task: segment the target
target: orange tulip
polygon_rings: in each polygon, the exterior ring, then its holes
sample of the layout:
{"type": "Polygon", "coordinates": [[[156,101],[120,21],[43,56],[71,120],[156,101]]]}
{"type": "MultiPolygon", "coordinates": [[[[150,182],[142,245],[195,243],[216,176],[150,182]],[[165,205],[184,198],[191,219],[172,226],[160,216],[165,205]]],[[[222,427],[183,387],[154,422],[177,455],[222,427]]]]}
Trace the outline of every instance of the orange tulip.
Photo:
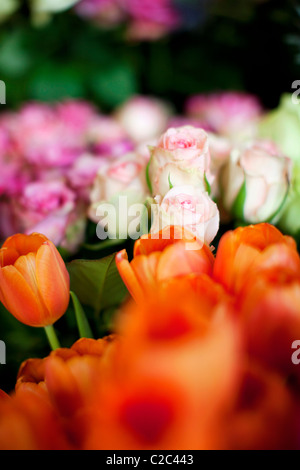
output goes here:
{"type": "Polygon", "coordinates": [[[68,450],[73,447],[68,443],[63,431],[62,424],[58,415],[53,407],[46,398],[41,395],[36,394],[29,390],[25,390],[24,392],[14,395],[10,398],[5,400],[0,400],[0,450],[68,450]]]}
{"type": "Polygon", "coordinates": [[[214,261],[214,257],[209,247],[198,243],[191,233],[180,227],[173,226],[167,227],[157,234],[157,238],[151,234],[142,236],[135,244],[133,260],[129,263],[126,251],[122,250],[116,256],[116,263],[120,274],[130,293],[136,301],[142,301],[146,294],[152,294],[162,282],[189,274],[211,274],[214,261]]]}
{"type": "Polygon", "coordinates": [[[17,234],[7,239],[0,250],[0,300],[9,312],[21,322],[33,327],[45,327],[53,324],[65,313],[69,302],[69,275],[63,261],[54,244],[43,235],[35,233],[30,235],[17,234]]]}
{"type": "Polygon", "coordinates": [[[205,276],[197,281],[191,275],[165,283],[155,296],[146,297],[144,303],[130,303],[117,321],[116,327],[122,338],[122,350],[110,379],[102,382],[92,397],[90,403],[91,412],[89,432],[85,445],[86,449],[195,449],[218,448],[222,432],[218,427],[218,421],[231,402],[231,398],[235,390],[240,358],[239,334],[225,294],[223,303],[222,287],[219,291],[217,286],[205,276]],[[204,302],[194,285],[202,280],[205,285],[202,291],[208,293],[204,302]]]}
{"type": "Polygon", "coordinates": [[[116,336],[112,335],[98,340],[83,338],[79,340],[70,348],[58,348],[47,357],[42,359],[28,359],[20,367],[17,379],[16,388],[17,396],[30,392],[36,396],[46,399],[63,421],[63,429],[67,440],[76,448],[80,448],[81,442],[85,437],[89,421],[85,418],[86,408],[89,404],[91,394],[98,383],[103,381],[105,376],[110,374],[112,364],[114,364],[114,358],[117,354],[119,341],[116,336]]]}
{"type": "Polygon", "coordinates": [[[252,226],[241,227],[233,231],[227,232],[221,239],[214,264],[213,277],[225,287],[230,292],[236,294],[240,293],[245,283],[256,277],[260,273],[266,270],[281,268],[300,276],[300,260],[295,241],[290,237],[282,235],[280,231],[270,224],[264,223],[252,226]]]}
{"type": "Polygon", "coordinates": [[[231,411],[226,417],[223,430],[224,448],[239,450],[285,450],[298,448],[299,412],[298,406],[280,376],[262,367],[256,363],[246,362],[241,372],[240,382],[231,411]]]}
{"type": "Polygon", "coordinates": [[[262,272],[257,279],[244,287],[242,296],[240,300],[240,312],[241,324],[247,352],[251,357],[269,369],[274,370],[282,375],[284,379],[288,381],[293,390],[300,394],[300,372],[299,365],[292,363],[292,343],[300,338],[300,276],[291,275],[283,269],[262,272]]]}

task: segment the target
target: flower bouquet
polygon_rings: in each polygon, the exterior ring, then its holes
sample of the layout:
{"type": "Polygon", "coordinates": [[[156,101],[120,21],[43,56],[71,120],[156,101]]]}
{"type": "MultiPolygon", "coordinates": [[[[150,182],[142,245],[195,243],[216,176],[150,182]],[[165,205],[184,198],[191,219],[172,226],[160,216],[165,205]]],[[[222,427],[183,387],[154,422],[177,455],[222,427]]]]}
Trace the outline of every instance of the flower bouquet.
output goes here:
{"type": "Polygon", "coordinates": [[[20,361],[12,389],[0,391],[0,449],[134,450],[253,449],[299,449],[300,275],[298,201],[298,133],[300,128],[298,108],[287,95],[276,111],[265,112],[255,96],[233,92],[190,96],[183,115],[174,115],[172,106],[156,98],[135,96],[108,116],[84,101],[70,100],[53,105],[29,102],[18,111],[3,113],[0,120],[0,226],[3,243],[0,253],[0,286],[1,318],[12,324],[1,336],[0,361],[2,371],[11,352],[8,331],[15,331],[19,342],[28,348],[20,361]],[[279,132],[284,124],[291,134],[279,132]]]}

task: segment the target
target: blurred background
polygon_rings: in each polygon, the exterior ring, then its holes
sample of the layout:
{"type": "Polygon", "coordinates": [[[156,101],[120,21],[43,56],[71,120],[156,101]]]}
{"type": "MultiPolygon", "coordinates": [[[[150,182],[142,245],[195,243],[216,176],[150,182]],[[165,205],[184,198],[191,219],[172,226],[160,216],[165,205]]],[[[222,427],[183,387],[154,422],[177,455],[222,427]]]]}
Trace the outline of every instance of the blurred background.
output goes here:
{"type": "Polygon", "coordinates": [[[108,111],[125,101],[134,93],[153,95],[169,100],[180,110],[187,95],[219,89],[246,90],[259,96],[266,107],[270,108],[276,106],[282,92],[291,90],[291,83],[296,80],[300,61],[300,2],[291,0],[199,0],[146,1],[130,0],[54,0],[1,0],[0,11],[1,26],[0,41],[0,77],[7,84],[7,108],[16,107],[28,100],[56,101],[67,97],[88,99],[108,111]]]}

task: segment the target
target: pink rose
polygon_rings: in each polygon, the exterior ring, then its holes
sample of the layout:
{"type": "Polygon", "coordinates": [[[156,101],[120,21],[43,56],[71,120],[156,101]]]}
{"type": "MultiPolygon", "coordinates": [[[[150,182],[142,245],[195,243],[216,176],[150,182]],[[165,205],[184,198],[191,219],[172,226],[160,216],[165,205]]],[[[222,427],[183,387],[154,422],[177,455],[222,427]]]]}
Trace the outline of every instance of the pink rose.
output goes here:
{"type": "Polygon", "coordinates": [[[15,196],[20,193],[25,184],[30,178],[30,172],[28,168],[26,168],[25,162],[16,154],[8,128],[8,124],[10,120],[11,116],[7,114],[3,114],[0,123],[0,196],[15,196]]]}
{"type": "Polygon", "coordinates": [[[262,115],[262,107],[257,97],[245,93],[237,92],[225,92],[221,93],[216,93],[208,95],[196,95],[191,97],[186,104],[186,113],[190,116],[206,120],[216,133],[233,136],[238,132],[244,132],[245,126],[249,126],[248,132],[248,136],[253,134],[253,127],[257,120],[262,115]]]}
{"type": "Polygon", "coordinates": [[[201,187],[205,190],[205,173],[209,170],[210,158],[207,133],[202,129],[194,128],[190,126],[185,126],[177,129],[173,128],[169,129],[160,139],[157,146],[151,149],[151,159],[149,167],[149,177],[151,182],[153,195],[160,195],[164,196],[172,186],[185,185],[191,184],[201,187]]]}
{"type": "Polygon", "coordinates": [[[88,128],[92,123],[97,116],[96,111],[92,105],[84,101],[76,100],[66,100],[66,101],[59,103],[56,107],[57,118],[63,125],[77,133],[86,133],[88,128]]]}
{"type": "Polygon", "coordinates": [[[75,9],[78,14],[83,17],[89,18],[102,26],[106,26],[108,27],[116,25],[122,21],[125,17],[125,13],[121,7],[120,0],[82,0],[76,5],[75,9]]]}
{"type": "Polygon", "coordinates": [[[27,161],[34,165],[50,167],[64,167],[73,163],[83,151],[84,145],[84,135],[80,132],[75,132],[73,125],[63,119],[60,119],[55,109],[49,106],[36,103],[38,104],[28,104],[21,109],[19,113],[14,116],[10,123],[10,127],[11,135],[18,153],[24,156],[27,161]]]}
{"type": "Polygon", "coordinates": [[[146,197],[146,190],[145,167],[146,163],[135,153],[129,153],[121,157],[109,160],[99,169],[91,195],[91,202],[96,203],[102,201],[108,201],[113,197],[121,192],[129,190],[136,192],[139,196],[146,197]]]}
{"type": "Polygon", "coordinates": [[[45,235],[57,245],[61,243],[65,236],[72,214],[75,209],[76,196],[70,189],[66,187],[64,183],[60,181],[36,182],[28,184],[24,189],[21,198],[16,202],[14,207],[17,220],[20,226],[20,231],[26,233],[39,232],[45,235]]]}
{"type": "Polygon", "coordinates": [[[128,136],[126,132],[120,123],[115,119],[109,116],[98,115],[93,121],[89,127],[87,134],[87,139],[89,143],[96,146],[98,145],[110,143],[115,143],[126,140],[128,136]]]}
{"type": "Polygon", "coordinates": [[[94,181],[100,168],[105,164],[105,159],[100,157],[97,158],[90,154],[85,154],[78,158],[72,167],[66,172],[66,177],[71,187],[75,189],[80,192],[82,190],[87,190],[90,188],[94,181]]]}
{"type": "Polygon", "coordinates": [[[211,132],[213,130],[209,124],[202,119],[195,118],[186,116],[174,115],[176,116],[172,116],[168,122],[168,128],[175,128],[179,127],[190,126],[203,129],[207,132],[211,132]]]}
{"type": "Polygon", "coordinates": [[[155,199],[157,206],[152,206],[154,213],[154,219],[151,228],[151,233],[156,234],[165,227],[172,225],[176,225],[183,226],[196,236],[198,240],[209,245],[215,237],[219,228],[219,212],[216,204],[209,198],[208,194],[197,188],[188,185],[186,186],[179,186],[172,189],[163,197],[157,196],[155,199]]]}
{"type": "Polygon", "coordinates": [[[165,27],[171,29],[178,26],[179,22],[179,16],[176,10],[175,10],[173,2],[170,0],[155,0],[157,1],[149,0],[123,0],[123,4],[126,9],[132,18],[136,21],[148,22],[152,23],[156,23],[165,27]]]}

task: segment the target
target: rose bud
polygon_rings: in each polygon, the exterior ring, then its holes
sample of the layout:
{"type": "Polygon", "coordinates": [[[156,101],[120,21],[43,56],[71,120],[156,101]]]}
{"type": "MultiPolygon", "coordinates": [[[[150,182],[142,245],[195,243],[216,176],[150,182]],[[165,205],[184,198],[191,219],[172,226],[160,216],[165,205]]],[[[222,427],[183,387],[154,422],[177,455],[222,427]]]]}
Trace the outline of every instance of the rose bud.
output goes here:
{"type": "MultiPolygon", "coordinates": [[[[108,230],[109,234],[113,239],[122,234],[127,235],[133,215],[131,210],[132,204],[143,205],[148,195],[145,173],[146,161],[136,153],[128,153],[121,157],[113,159],[108,159],[104,165],[100,168],[92,190],[90,194],[90,199],[91,203],[88,213],[90,219],[98,224],[101,235],[97,233],[100,239],[105,239],[104,234],[104,227],[108,222],[108,230]],[[106,216],[105,223],[102,215],[108,212],[109,221],[106,216]]],[[[138,227],[138,220],[135,226],[138,227]]]]}
{"type": "Polygon", "coordinates": [[[151,157],[148,174],[152,189],[153,196],[159,195],[163,196],[170,190],[172,186],[193,185],[206,189],[205,174],[209,169],[210,157],[207,133],[202,129],[198,129],[191,126],[185,126],[178,128],[170,128],[166,133],[161,136],[157,146],[151,149],[151,157]]]}
{"type": "Polygon", "coordinates": [[[157,206],[151,206],[155,211],[153,223],[151,229],[151,233],[156,233],[168,226],[175,225],[184,227],[192,233],[200,241],[209,245],[215,237],[219,228],[219,212],[216,204],[210,198],[207,193],[198,188],[191,186],[179,186],[170,190],[163,198],[159,196],[156,197],[157,206]]]}
{"type": "Polygon", "coordinates": [[[42,234],[34,233],[30,235],[17,234],[7,239],[0,250],[0,299],[7,310],[21,322],[27,325],[35,327],[47,327],[56,322],[66,312],[69,302],[69,275],[62,259],[54,244],[42,234]]]}
{"type": "Polygon", "coordinates": [[[253,137],[256,133],[257,126],[262,113],[262,107],[257,97],[246,93],[231,91],[233,92],[226,92],[214,93],[207,95],[195,95],[189,98],[186,104],[186,111],[189,116],[205,120],[218,134],[230,137],[235,141],[239,141],[253,137]]]}
{"type": "Polygon", "coordinates": [[[286,199],[290,185],[290,180],[291,164],[289,159],[281,155],[272,143],[262,141],[248,144],[242,148],[232,150],[229,162],[222,176],[222,185],[224,193],[223,206],[236,217],[241,220],[251,223],[269,222],[274,221],[286,199]]]}

